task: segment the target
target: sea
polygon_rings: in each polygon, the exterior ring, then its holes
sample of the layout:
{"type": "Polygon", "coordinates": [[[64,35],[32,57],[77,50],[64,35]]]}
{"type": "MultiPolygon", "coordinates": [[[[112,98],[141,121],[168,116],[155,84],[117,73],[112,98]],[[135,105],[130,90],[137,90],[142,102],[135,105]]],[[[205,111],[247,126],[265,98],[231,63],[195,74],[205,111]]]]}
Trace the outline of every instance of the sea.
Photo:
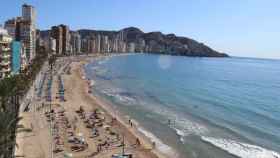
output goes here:
{"type": "Polygon", "coordinates": [[[93,94],[98,96],[110,103],[116,111],[120,111],[123,115],[135,121],[138,130],[156,144],[156,148],[171,158],[280,158],[280,60],[230,57],[228,58],[210,58],[144,54],[129,54],[124,55],[96,58],[84,66],[87,78],[92,81],[93,94]]]}

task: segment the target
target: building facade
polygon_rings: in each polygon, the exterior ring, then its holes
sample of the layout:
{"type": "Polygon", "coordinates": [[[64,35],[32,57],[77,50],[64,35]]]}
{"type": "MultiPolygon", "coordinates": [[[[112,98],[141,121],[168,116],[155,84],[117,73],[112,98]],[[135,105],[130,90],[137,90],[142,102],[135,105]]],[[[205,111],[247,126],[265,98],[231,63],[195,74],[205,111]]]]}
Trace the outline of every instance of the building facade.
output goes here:
{"type": "Polygon", "coordinates": [[[73,55],[80,54],[81,50],[81,37],[79,33],[77,32],[71,32],[71,39],[70,43],[72,47],[72,53],[73,55]]]}
{"type": "Polygon", "coordinates": [[[70,37],[71,37],[70,34],[69,27],[65,25],[59,25],[57,26],[53,26],[51,29],[51,37],[55,39],[56,41],[56,54],[61,55],[70,55],[71,50],[70,37]]]}
{"type": "Polygon", "coordinates": [[[56,40],[56,53],[57,55],[61,55],[62,53],[62,45],[63,47],[62,43],[63,37],[62,28],[58,26],[53,26],[51,29],[51,37],[56,40]]]}
{"type": "Polygon", "coordinates": [[[30,5],[24,4],[22,7],[22,19],[19,27],[20,33],[20,40],[24,43],[25,47],[26,50],[25,50],[29,64],[35,58],[36,54],[36,16],[36,12],[34,7],[30,5]]]}
{"type": "Polygon", "coordinates": [[[12,58],[11,66],[12,74],[18,74],[20,72],[21,68],[21,58],[22,50],[22,46],[21,42],[17,41],[12,41],[11,45],[12,53],[11,60],[12,58]]]}
{"type": "Polygon", "coordinates": [[[11,47],[12,37],[8,35],[8,33],[6,29],[0,28],[0,79],[2,79],[6,77],[9,77],[11,73],[11,47]]]}
{"type": "Polygon", "coordinates": [[[62,26],[62,36],[63,34],[62,43],[62,50],[64,55],[70,55],[71,50],[70,39],[71,37],[69,27],[66,25],[60,25],[61,28],[62,26]]]}

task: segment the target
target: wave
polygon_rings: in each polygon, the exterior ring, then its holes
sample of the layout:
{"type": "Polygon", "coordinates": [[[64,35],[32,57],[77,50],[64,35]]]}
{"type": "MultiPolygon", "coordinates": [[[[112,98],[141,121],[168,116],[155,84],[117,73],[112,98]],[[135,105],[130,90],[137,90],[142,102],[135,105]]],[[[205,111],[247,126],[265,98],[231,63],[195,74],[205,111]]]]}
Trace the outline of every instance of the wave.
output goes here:
{"type": "Polygon", "coordinates": [[[184,114],[179,114],[178,112],[171,110],[173,109],[163,107],[161,106],[146,106],[146,108],[148,108],[155,113],[167,119],[162,121],[168,122],[167,121],[169,120],[171,122],[169,126],[176,131],[177,134],[183,137],[193,134],[197,135],[201,135],[207,132],[208,132],[208,128],[205,126],[195,121],[193,121],[187,118],[184,114]]]}
{"type": "Polygon", "coordinates": [[[210,143],[215,146],[233,155],[237,156],[241,158],[280,158],[280,154],[276,152],[271,150],[265,149],[261,147],[249,144],[243,143],[228,139],[219,138],[207,137],[203,136],[201,137],[203,141],[210,143]]]}
{"type": "Polygon", "coordinates": [[[94,86],[95,85],[95,81],[94,80],[90,80],[89,85],[90,86],[94,86]]]}
{"type": "Polygon", "coordinates": [[[136,98],[132,97],[132,94],[128,92],[125,92],[121,90],[117,89],[107,88],[108,89],[104,89],[100,91],[107,96],[112,97],[118,101],[125,105],[132,105],[136,103],[136,98]]]}
{"type": "Polygon", "coordinates": [[[106,63],[108,63],[106,62],[110,59],[108,58],[102,58],[104,59],[100,59],[98,62],[98,65],[102,65],[106,63]]]}
{"type": "Polygon", "coordinates": [[[184,136],[186,136],[184,132],[185,131],[180,130],[176,128],[172,128],[176,131],[176,133],[180,138],[180,140],[183,144],[184,142],[184,136]]]}
{"type": "Polygon", "coordinates": [[[98,69],[102,69],[100,67],[96,66],[91,66],[90,69],[94,71],[98,71],[98,69]]]}
{"type": "Polygon", "coordinates": [[[140,127],[138,127],[138,131],[145,135],[145,136],[151,140],[151,141],[156,143],[156,148],[161,152],[164,154],[169,155],[167,156],[172,157],[174,158],[178,157],[177,151],[176,153],[170,146],[169,146],[165,144],[158,138],[156,136],[140,127]]]}

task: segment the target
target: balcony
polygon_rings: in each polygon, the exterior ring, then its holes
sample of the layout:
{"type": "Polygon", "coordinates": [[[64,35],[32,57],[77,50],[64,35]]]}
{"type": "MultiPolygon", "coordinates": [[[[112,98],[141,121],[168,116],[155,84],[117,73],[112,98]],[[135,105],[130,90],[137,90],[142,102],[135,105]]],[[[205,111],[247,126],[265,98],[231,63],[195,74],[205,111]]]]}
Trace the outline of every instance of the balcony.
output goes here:
{"type": "Polygon", "coordinates": [[[10,58],[11,57],[10,53],[2,53],[0,56],[0,58],[5,59],[10,58]]]}
{"type": "Polygon", "coordinates": [[[5,52],[12,50],[8,47],[1,47],[1,49],[4,53],[5,52]]]}
{"type": "Polygon", "coordinates": [[[2,66],[8,66],[12,63],[9,61],[1,61],[0,64],[2,66]]]}
{"type": "Polygon", "coordinates": [[[9,67],[7,68],[1,68],[0,72],[2,73],[6,73],[11,71],[11,68],[9,67]]]}

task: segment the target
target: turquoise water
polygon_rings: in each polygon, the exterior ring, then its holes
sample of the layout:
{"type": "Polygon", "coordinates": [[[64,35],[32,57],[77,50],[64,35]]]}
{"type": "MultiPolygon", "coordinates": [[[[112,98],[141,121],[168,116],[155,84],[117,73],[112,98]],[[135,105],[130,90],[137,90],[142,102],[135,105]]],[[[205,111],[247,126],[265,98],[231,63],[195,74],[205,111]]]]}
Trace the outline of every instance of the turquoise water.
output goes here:
{"type": "Polygon", "coordinates": [[[159,150],[174,157],[174,152],[179,153],[175,157],[186,158],[229,158],[234,157],[251,158],[279,158],[280,147],[280,61],[276,60],[253,59],[247,58],[198,58],[152,55],[137,54],[137,55],[118,56],[96,60],[85,66],[87,77],[95,81],[94,90],[98,95],[111,102],[118,109],[135,120],[139,123],[139,130],[155,141],[159,150]]]}

